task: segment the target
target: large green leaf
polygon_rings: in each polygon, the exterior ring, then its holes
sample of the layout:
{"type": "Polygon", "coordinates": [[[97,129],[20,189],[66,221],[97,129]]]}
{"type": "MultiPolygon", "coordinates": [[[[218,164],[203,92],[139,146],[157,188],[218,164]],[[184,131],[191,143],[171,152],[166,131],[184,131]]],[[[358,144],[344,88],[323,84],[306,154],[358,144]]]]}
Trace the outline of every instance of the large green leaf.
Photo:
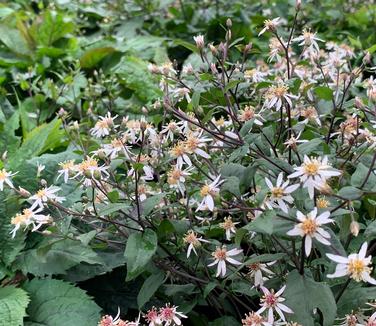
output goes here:
{"type": "Polygon", "coordinates": [[[155,232],[150,229],[146,229],[144,233],[134,233],[129,236],[124,254],[126,259],[127,267],[127,273],[126,280],[129,281],[133,279],[143,272],[145,267],[149,262],[153,256],[156,251],[157,247],[157,236],[155,232]]]}
{"type": "Polygon", "coordinates": [[[90,326],[97,325],[100,315],[100,308],[96,304],[85,292],[69,283],[60,280],[50,279],[34,279],[24,285],[24,289],[29,293],[31,301],[27,309],[28,316],[24,326],[62,326],[71,325],[90,326]]]}
{"type": "Polygon", "coordinates": [[[53,149],[61,145],[63,132],[64,131],[60,130],[61,122],[58,118],[46,124],[43,124],[32,130],[25,138],[21,146],[13,156],[9,160],[9,164],[13,170],[14,169],[23,164],[25,160],[37,156],[50,149],[53,149]]]}
{"type": "Polygon", "coordinates": [[[80,59],[81,67],[86,68],[92,68],[94,67],[102,60],[107,56],[115,51],[115,49],[111,47],[100,47],[102,48],[97,48],[91,49],[85,52],[80,59]]]}
{"type": "Polygon", "coordinates": [[[150,275],[145,281],[140,290],[138,294],[137,299],[138,307],[141,309],[150,299],[158,289],[163,283],[165,279],[165,274],[161,271],[158,272],[158,273],[150,275]]]}
{"type": "Polygon", "coordinates": [[[375,298],[376,298],[376,287],[361,287],[357,284],[347,288],[343,294],[338,302],[338,313],[339,317],[343,317],[346,314],[348,314],[355,310],[359,308],[364,308],[366,307],[365,303],[375,298]]]}
{"type": "Polygon", "coordinates": [[[161,90],[157,86],[157,85],[147,67],[148,64],[144,61],[136,57],[132,56],[124,56],[119,64],[113,68],[115,73],[117,73],[121,79],[121,83],[123,83],[125,87],[132,90],[137,97],[142,101],[146,102],[154,100],[160,97],[162,94],[161,90]]]}
{"type": "Polygon", "coordinates": [[[17,258],[16,266],[25,273],[30,273],[37,276],[40,276],[56,274],[65,274],[68,269],[82,262],[89,264],[102,264],[103,262],[91,248],[82,244],[81,241],[76,241],[68,239],[58,241],[45,243],[37,249],[31,249],[24,252],[17,258]]]}
{"type": "Polygon", "coordinates": [[[294,314],[289,315],[289,319],[296,321],[305,326],[315,326],[315,317],[313,313],[314,309],[318,308],[321,312],[323,316],[323,326],[332,326],[336,316],[337,306],[330,287],[326,283],[320,282],[316,282],[307,276],[300,275],[296,270],[290,272],[287,278],[286,289],[284,295],[286,299],[285,304],[293,310],[294,314]]]}
{"type": "Polygon", "coordinates": [[[3,25],[5,24],[0,24],[0,40],[10,51],[19,55],[27,56],[31,54],[27,41],[24,39],[20,31],[16,29],[9,26],[3,25]]]}
{"type": "Polygon", "coordinates": [[[29,298],[27,294],[23,289],[17,288],[13,286],[7,286],[0,289],[0,326],[19,326],[23,325],[23,319],[26,315],[26,308],[29,302],[29,298]]]}

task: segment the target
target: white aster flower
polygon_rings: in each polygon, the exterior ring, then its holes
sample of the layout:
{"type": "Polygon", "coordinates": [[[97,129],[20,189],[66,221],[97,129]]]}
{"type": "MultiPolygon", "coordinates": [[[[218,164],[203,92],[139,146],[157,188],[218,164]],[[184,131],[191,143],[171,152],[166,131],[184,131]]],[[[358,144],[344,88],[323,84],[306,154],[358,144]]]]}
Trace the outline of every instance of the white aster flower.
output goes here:
{"type": "Polygon", "coordinates": [[[164,306],[166,307],[161,308],[159,312],[159,316],[160,320],[164,323],[164,326],[168,326],[176,324],[177,326],[182,325],[181,318],[187,318],[187,316],[182,313],[177,311],[178,306],[174,306],[170,307],[169,305],[164,306]]]}
{"type": "Polygon", "coordinates": [[[273,262],[267,263],[262,263],[258,262],[250,264],[247,267],[249,270],[248,274],[251,279],[253,279],[255,288],[263,285],[265,280],[270,276],[274,274],[268,267],[274,264],[275,262],[274,260],[273,262]],[[263,273],[267,275],[268,277],[263,277],[263,273]]]}
{"type": "Polygon", "coordinates": [[[241,249],[232,249],[228,251],[227,252],[226,246],[221,246],[223,247],[217,247],[216,251],[211,254],[214,258],[214,262],[208,265],[210,267],[216,265],[217,265],[217,270],[216,277],[220,276],[225,277],[226,273],[226,262],[236,265],[241,265],[242,263],[230,257],[238,255],[244,251],[241,249]]]}
{"type": "Polygon", "coordinates": [[[168,124],[163,126],[161,132],[161,134],[166,134],[166,140],[170,140],[172,142],[174,139],[175,135],[178,135],[182,133],[183,129],[183,121],[177,122],[173,120],[168,123],[168,124]]]}
{"type": "Polygon", "coordinates": [[[51,221],[51,217],[49,215],[37,214],[44,210],[40,207],[36,209],[30,208],[22,210],[22,214],[16,214],[11,220],[11,224],[15,226],[14,227],[10,233],[12,234],[12,238],[14,238],[16,234],[17,230],[21,228],[21,226],[25,226],[25,229],[30,225],[34,226],[32,230],[33,232],[39,229],[43,224],[47,224],[51,221]]]}
{"type": "Polygon", "coordinates": [[[214,197],[218,194],[220,189],[218,187],[220,184],[224,182],[224,180],[220,181],[221,176],[220,175],[216,177],[214,181],[209,184],[205,183],[205,185],[201,188],[200,193],[201,198],[202,196],[202,200],[201,202],[196,210],[196,211],[209,209],[211,211],[215,210],[214,209],[214,197]]]}
{"type": "Polygon", "coordinates": [[[267,31],[275,31],[276,27],[281,23],[280,21],[280,17],[278,17],[271,20],[265,20],[264,23],[264,27],[260,32],[258,35],[259,36],[266,32],[267,31]]]}
{"type": "Polygon", "coordinates": [[[286,145],[286,147],[291,148],[295,150],[296,150],[297,146],[297,144],[302,143],[308,142],[308,140],[300,140],[301,132],[295,137],[293,134],[285,143],[284,141],[284,145],[286,145]]]}
{"type": "Polygon", "coordinates": [[[0,170],[0,191],[3,191],[4,187],[4,183],[5,183],[11,188],[13,188],[14,187],[12,181],[11,182],[11,177],[17,174],[19,172],[13,173],[10,171],[11,172],[7,172],[5,169],[1,169],[3,170],[0,170]]]}
{"type": "Polygon", "coordinates": [[[347,257],[343,257],[338,255],[326,254],[328,258],[337,263],[335,273],[327,275],[328,278],[335,278],[345,276],[347,275],[351,278],[358,282],[362,281],[367,282],[371,284],[376,285],[376,280],[370,276],[372,271],[372,267],[367,266],[370,265],[372,260],[372,256],[370,255],[366,258],[367,248],[367,242],[364,242],[361,247],[359,253],[355,253],[351,254],[347,257]]]}
{"type": "Polygon", "coordinates": [[[270,194],[265,202],[266,206],[271,209],[274,208],[280,208],[283,212],[288,213],[288,207],[285,203],[292,204],[294,200],[290,194],[299,188],[299,184],[291,185],[289,187],[289,181],[283,182],[283,173],[281,172],[278,176],[277,181],[275,187],[272,183],[270,179],[266,178],[265,177],[265,181],[270,191],[270,194]]]}
{"type": "Polygon", "coordinates": [[[96,122],[95,126],[90,131],[92,135],[98,138],[100,138],[109,135],[111,128],[115,128],[118,126],[114,125],[114,120],[117,116],[112,117],[109,111],[104,117],[100,116],[100,120],[96,122]]]}
{"type": "Polygon", "coordinates": [[[255,313],[260,314],[267,310],[268,310],[268,322],[274,324],[274,311],[276,311],[280,318],[285,322],[285,317],[283,312],[292,314],[293,312],[291,309],[282,303],[286,300],[281,296],[287,286],[284,286],[277,292],[275,294],[273,289],[269,291],[268,289],[261,285],[261,290],[263,291],[263,295],[260,301],[260,305],[263,306],[255,313]]]}
{"type": "Polygon", "coordinates": [[[320,189],[326,182],[326,180],[333,176],[337,176],[342,175],[340,171],[333,168],[328,164],[328,160],[327,156],[321,159],[321,157],[315,158],[310,158],[305,155],[303,164],[299,167],[293,168],[297,171],[288,176],[288,178],[294,178],[299,177],[301,182],[303,183],[303,188],[307,188],[311,200],[314,196],[314,189],[320,189]]]}
{"type": "Polygon", "coordinates": [[[306,215],[297,210],[297,218],[300,223],[296,225],[293,229],[287,232],[287,235],[294,236],[298,236],[305,237],[305,250],[306,256],[309,256],[311,251],[312,245],[312,240],[315,239],[321,243],[325,245],[330,245],[329,238],[330,240],[330,234],[321,227],[323,225],[334,222],[334,220],[329,218],[331,212],[325,212],[317,216],[317,208],[314,208],[311,212],[306,215]]]}
{"type": "Polygon", "coordinates": [[[231,239],[231,233],[236,233],[236,225],[240,223],[238,222],[236,222],[234,223],[231,216],[229,216],[224,218],[224,222],[220,223],[220,227],[224,229],[226,234],[226,240],[230,241],[231,239]]]}
{"type": "Polygon", "coordinates": [[[316,37],[316,33],[312,33],[310,29],[303,29],[303,32],[301,36],[297,37],[292,40],[294,42],[300,42],[299,44],[300,46],[304,46],[306,47],[308,51],[313,52],[311,51],[319,52],[320,50],[317,41],[325,42],[321,39],[316,37]]]}
{"type": "Polygon", "coordinates": [[[280,84],[271,86],[268,88],[264,96],[265,97],[265,101],[264,106],[270,109],[271,108],[275,107],[276,110],[278,110],[282,107],[283,101],[285,101],[290,105],[288,106],[293,107],[291,99],[297,99],[298,97],[294,95],[288,93],[289,88],[288,86],[281,83],[280,84]]]}
{"type": "Polygon", "coordinates": [[[60,197],[55,194],[57,192],[62,189],[58,187],[54,186],[49,186],[51,187],[45,187],[37,191],[37,193],[30,197],[28,200],[33,201],[31,208],[32,209],[39,207],[43,208],[44,204],[48,202],[49,200],[59,202],[57,203],[62,203],[65,199],[64,197],[60,197]]]}
{"type": "Polygon", "coordinates": [[[56,180],[58,180],[62,175],[64,178],[64,182],[67,183],[70,176],[74,170],[75,164],[74,165],[74,160],[67,160],[69,161],[59,162],[60,170],[58,170],[58,176],[56,180]]]}
{"type": "Polygon", "coordinates": [[[209,243],[209,241],[205,240],[201,237],[198,237],[196,233],[192,230],[189,230],[185,235],[183,239],[184,243],[189,244],[188,246],[187,253],[187,258],[189,258],[192,251],[197,255],[197,253],[196,249],[200,247],[201,246],[201,242],[204,242],[209,243]]]}

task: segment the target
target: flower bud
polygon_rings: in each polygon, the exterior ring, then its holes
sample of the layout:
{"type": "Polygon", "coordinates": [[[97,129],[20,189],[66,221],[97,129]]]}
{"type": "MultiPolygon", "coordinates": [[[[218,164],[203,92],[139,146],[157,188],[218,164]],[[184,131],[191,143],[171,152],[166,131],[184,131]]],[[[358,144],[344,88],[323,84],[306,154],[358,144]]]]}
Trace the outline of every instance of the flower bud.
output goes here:
{"type": "Polygon", "coordinates": [[[361,98],[357,97],[355,97],[355,99],[354,103],[356,107],[356,108],[360,109],[364,107],[364,105],[361,98]]]}
{"type": "Polygon", "coordinates": [[[142,109],[142,113],[146,115],[148,114],[148,112],[147,108],[143,106],[142,109]]]}
{"type": "Polygon", "coordinates": [[[357,221],[353,220],[350,225],[350,231],[353,236],[357,237],[359,233],[360,227],[359,228],[359,223],[357,221]]]}
{"type": "Polygon", "coordinates": [[[196,44],[196,47],[201,50],[203,49],[205,44],[204,40],[204,36],[202,35],[198,35],[194,37],[193,38],[196,44]]]}
{"type": "Polygon", "coordinates": [[[21,187],[19,187],[19,193],[22,197],[27,198],[31,196],[31,193],[25,189],[21,187]]]}
{"type": "Polygon", "coordinates": [[[296,10],[300,10],[301,6],[301,0],[296,0],[296,7],[295,5],[296,9],[296,10]]]}
{"type": "Polygon", "coordinates": [[[365,64],[369,64],[371,61],[371,56],[369,52],[367,51],[364,57],[363,58],[363,63],[365,64]]]}
{"type": "Polygon", "coordinates": [[[7,151],[5,151],[2,155],[1,159],[3,160],[1,161],[6,161],[7,159],[7,151]]]}
{"type": "Polygon", "coordinates": [[[61,117],[65,117],[67,113],[64,109],[65,108],[61,107],[58,112],[58,116],[61,117]]]}
{"type": "Polygon", "coordinates": [[[213,74],[217,74],[218,72],[218,71],[215,64],[213,63],[211,63],[210,66],[210,68],[213,74]]]}
{"type": "Polygon", "coordinates": [[[47,181],[45,179],[41,179],[40,182],[40,183],[42,187],[46,187],[47,185],[47,181]]]}
{"type": "Polygon", "coordinates": [[[229,17],[226,21],[226,26],[229,28],[233,27],[232,26],[232,21],[229,17]]]}
{"type": "Polygon", "coordinates": [[[214,57],[215,56],[218,54],[217,48],[213,45],[213,44],[209,44],[209,46],[210,50],[214,57]]]}

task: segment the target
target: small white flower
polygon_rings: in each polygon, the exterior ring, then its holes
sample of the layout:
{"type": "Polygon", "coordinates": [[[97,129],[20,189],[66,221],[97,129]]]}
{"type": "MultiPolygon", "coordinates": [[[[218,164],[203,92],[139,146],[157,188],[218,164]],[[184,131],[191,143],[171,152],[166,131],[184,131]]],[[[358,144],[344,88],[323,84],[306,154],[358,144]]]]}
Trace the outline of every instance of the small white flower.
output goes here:
{"type": "Polygon", "coordinates": [[[367,248],[367,241],[361,247],[359,253],[350,254],[348,257],[344,257],[337,255],[330,254],[326,254],[328,258],[337,263],[335,273],[326,275],[328,278],[332,278],[341,277],[347,275],[349,276],[357,282],[363,281],[371,284],[376,285],[376,280],[370,276],[372,271],[372,267],[367,266],[370,265],[372,260],[372,256],[370,255],[366,258],[367,248]]]}
{"type": "Polygon", "coordinates": [[[224,222],[220,223],[220,227],[224,229],[226,234],[226,240],[230,241],[231,239],[231,233],[236,233],[236,225],[240,223],[238,222],[233,223],[231,216],[229,216],[224,218],[224,222]]]}
{"type": "Polygon", "coordinates": [[[287,232],[287,235],[294,236],[298,236],[305,237],[305,250],[306,256],[309,256],[311,251],[312,245],[312,240],[315,239],[321,243],[325,245],[330,245],[329,238],[330,240],[330,234],[321,227],[323,225],[334,222],[334,220],[330,219],[329,220],[330,212],[325,212],[317,216],[317,208],[314,208],[311,212],[306,215],[297,210],[297,218],[300,223],[296,225],[293,229],[287,232]]]}
{"type": "Polygon", "coordinates": [[[272,182],[267,178],[265,178],[265,181],[270,190],[270,195],[265,202],[266,206],[270,208],[270,209],[275,208],[280,208],[283,212],[288,213],[288,207],[285,203],[292,204],[294,200],[290,194],[299,188],[299,184],[291,185],[289,187],[289,181],[285,181],[283,184],[283,173],[281,172],[278,176],[276,186],[273,186],[272,182]]]}
{"type": "Polygon", "coordinates": [[[305,155],[303,164],[299,167],[293,168],[297,171],[288,176],[288,178],[294,178],[299,177],[301,182],[303,183],[303,188],[307,188],[311,200],[314,196],[314,189],[320,189],[326,182],[326,180],[333,176],[337,176],[342,175],[340,171],[333,168],[328,164],[328,159],[326,155],[322,160],[321,157],[315,158],[310,158],[305,155]]]}
{"type": "Polygon", "coordinates": [[[215,180],[209,184],[206,183],[201,189],[200,192],[201,198],[202,196],[202,200],[201,202],[196,210],[196,211],[209,209],[211,211],[215,210],[214,209],[214,197],[218,194],[220,189],[218,187],[220,184],[224,182],[224,180],[220,181],[220,176],[221,175],[217,176],[215,180]]]}
{"type": "Polygon", "coordinates": [[[300,140],[301,132],[296,136],[296,137],[292,135],[285,143],[284,141],[284,145],[289,148],[295,149],[297,148],[297,144],[302,143],[308,142],[308,140],[300,140]]]}
{"type": "Polygon", "coordinates": [[[258,35],[259,36],[266,32],[267,31],[274,31],[276,28],[280,23],[280,17],[278,17],[271,20],[265,20],[264,23],[264,27],[260,32],[258,35]]]}
{"type": "Polygon", "coordinates": [[[221,246],[223,247],[217,247],[216,251],[211,254],[214,258],[214,262],[208,265],[210,267],[216,265],[217,265],[217,270],[216,277],[220,276],[225,277],[226,273],[226,261],[232,264],[237,265],[241,265],[242,263],[230,257],[238,255],[244,251],[241,249],[232,249],[228,251],[227,252],[226,246],[221,246]]]}
{"type": "Polygon", "coordinates": [[[36,209],[32,208],[24,209],[21,214],[16,214],[16,216],[11,219],[11,224],[14,225],[14,226],[13,230],[9,233],[11,233],[13,238],[15,237],[17,231],[21,226],[25,226],[25,230],[29,225],[33,226],[32,232],[33,232],[39,229],[43,224],[47,224],[51,221],[51,217],[49,215],[37,214],[39,213],[44,209],[40,207],[36,209]]]}
{"type": "Polygon", "coordinates": [[[294,42],[300,42],[299,44],[300,46],[304,46],[306,47],[308,51],[313,52],[313,51],[318,52],[320,51],[317,41],[325,42],[321,39],[316,37],[316,33],[312,33],[309,29],[303,29],[303,32],[301,36],[297,37],[292,40],[294,42]]]}
{"type": "Polygon", "coordinates": [[[100,119],[91,130],[91,134],[96,137],[99,138],[109,135],[111,128],[115,128],[118,126],[114,125],[114,120],[117,116],[112,117],[109,111],[106,116],[102,117],[102,116],[99,117],[100,119]]]}
{"type": "Polygon", "coordinates": [[[37,163],[37,178],[39,178],[41,174],[41,172],[45,169],[45,165],[44,165],[37,163]]]}
{"type": "Polygon", "coordinates": [[[179,326],[182,325],[181,318],[187,318],[187,316],[182,313],[177,311],[178,306],[174,306],[170,307],[169,305],[167,305],[159,310],[159,317],[162,322],[164,322],[164,326],[168,326],[173,325],[173,323],[179,326]]]}
{"type": "Polygon", "coordinates": [[[284,100],[285,101],[290,105],[288,106],[293,107],[291,99],[297,99],[298,97],[294,95],[288,93],[289,88],[288,86],[281,83],[280,84],[269,87],[264,96],[265,97],[265,101],[264,106],[269,109],[274,107],[277,110],[281,109],[284,100]]]}
{"type": "Polygon", "coordinates": [[[281,295],[287,286],[283,286],[278,292],[274,293],[274,290],[269,290],[263,286],[261,286],[261,290],[263,291],[263,295],[260,301],[260,305],[263,306],[255,313],[260,314],[267,310],[268,310],[268,322],[273,324],[274,320],[274,309],[284,322],[285,320],[284,312],[292,314],[293,312],[291,309],[282,303],[286,300],[281,295]]]}
{"type": "Polygon", "coordinates": [[[74,165],[74,160],[68,160],[70,161],[60,162],[59,165],[61,168],[62,169],[58,170],[58,176],[56,180],[57,180],[62,176],[64,176],[64,182],[67,183],[70,176],[74,170],[75,164],[74,165]]]}
{"type": "Polygon", "coordinates": [[[268,276],[270,276],[274,274],[268,267],[274,264],[275,262],[274,260],[273,262],[267,263],[260,263],[258,262],[250,264],[247,266],[249,270],[248,274],[250,278],[254,280],[254,286],[257,287],[261,286],[264,284],[264,280],[268,279],[268,277],[264,277],[263,274],[264,273],[268,276]]]}
{"type": "Polygon", "coordinates": [[[173,120],[168,123],[168,124],[163,126],[161,132],[161,134],[166,134],[166,140],[170,140],[172,142],[174,139],[175,135],[178,135],[182,133],[183,129],[183,121],[177,122],[173,120]]]}
{"type": "Polygon", "coordinates": [[[196,248],[198,248],[201,246],[201,242],[204,242],[209,243],[209,241],[205,240],[201,237],[197,237],[197,234],[192,230],[191,230],[187,232],[183,239],[184,243],[190,244],[188,245],[187,254],[187,258],[189,258],[192,251],[197,255],[196,248]]]}
{"type": "Polygon", "coordinates": [[[11,172],[7,172],[5,169],[1,169],[3,170],[0,170],[0,191],[3,191],[4,187],[4,183],[6,183],[10,188],[14,188],[13,184],[11,180],[11,177],[17,174],[19,172],[13,173],[10,171],[11,172]]]}
{"type": "Polygon", "coordinates": [[[55,186],[51,186],[49,187],[45,187],[37,191],[37,193],[29,198],[30,201],[34,201],[31,207],[31,209],[33,209],[37,207],[41,207],[41,209],[44,205],[45,202],[46,204],[49,200],[58,202],[60,203],[64,201],[65,199],[64,197],[60,197],[55,195],[56,192],[60,190],[60,188],[55,186]]]}

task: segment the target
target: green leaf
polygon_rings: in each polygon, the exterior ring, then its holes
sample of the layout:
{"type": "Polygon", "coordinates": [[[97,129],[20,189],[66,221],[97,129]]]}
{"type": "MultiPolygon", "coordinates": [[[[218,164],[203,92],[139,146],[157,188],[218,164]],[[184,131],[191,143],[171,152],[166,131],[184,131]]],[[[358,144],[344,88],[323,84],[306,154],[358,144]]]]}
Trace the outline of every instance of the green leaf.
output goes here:
{"type": "Polygon", "coordinates": [[[244,227],[246,230],[258,233],[267,234],[269,235],[277,233],[283,234],[285,235],[288,230],[292,228],[293,224],[289,221],[287,221],[277,217],[274,210],[266,210],[259,216],[253,221],[248,224],[244,227]]]}
{"type": "Polygon", "coordinates": [[[349,286],[345,291],[338,302],[338,313],[339,317],[344,317],[344,316],[359,308],[366,308],[365,303],[376,298],[376,287],[361,287],[357,284],[354,286],[349,286]]]}
{"type": "Polygon", "coordinates": [[[57,274],[65,274],[68,269],[82,262],[89,264],[102,264],[103,262],[91,248],[83,245],[81,241],[76,241],[68,239],[57,241],[50,243],[45,243],[37,249],[30,249],[24,252],[18,257],[15,266],[25,273],[29,273],[38,276],[57,274]]]}
{"type": "Polygon", "coordinates": [[[17,288],[13,286],[8,286],[0,288],[0,325],[7,326],[18,326],[23,325],[23,319],[26,315],[26,308],[29,302],[29,298],[27,294],[23,289],[17,288]]]}
{"type": "Polygon", "coordinates": [[[146,229],[144,233],[132,233],[128,238],[124,255],[126,259],[127,267],[127,272],[126,281],[129,281],[135,278],[143,272],[146,266],[154,255],[156,251],[158,242],[156,233],[152,230],[146,229]]]}
{"type": "Polygon", "coordinates": [[[333,96],[333,90],[325,86],[317,86],[319,87],[315,87],[314,90],[315,94],[320,98],[328,101],[332,100],[333,96]]]}
{"type": "Polygon", "coordinates": [[[14,28],[12,28],[3,24],[0,24],[0,40],[10,51],[19,55],[28,56],[32,53],[31,52],[27,42],[23,37],[20,31],[14,28]]]}
{"type": "Polygon", "coordinates": [[[81,67],[84,68],[93,68],[108,55],[113,53],[116,50],[112,47],[100,47],[102,48],[97,48],[91,49],[87,51],[82,55],[80,59],[81,67]]]}
{"type": "Polygon", "coordinates": [[[176,39],[173,44],[182,46],[186,48],[194,53],[199,53],[199,51],[197,47],[193,44],[180,39],[176,39]]]}
{"type": "Polygon", "coordinates": [[[209,326],[239,326],[241,325],[239,321],[237,321],[234,317],[230,316],[225,316],[208,323],[209,326]]]}
{"type": "Polygon", "coordinates": [[[63,131],[60,130],[61,122],[59,119],[55,119],[47,124],[43,124],[34,129],[25,137],[23,142],[21,146],[16,153],[9,158],[9,165],[14,169],[23,164],[25,160],[41,154],[47,150],[55,148],[61,144],[63,131]]]}
{"type": "Polygon", "coordinates": [[[146,102],[158,99],[162,95],[162,91],[158,88],[158,84],[154,80],[154,78],[151,74],[148,69],[148,63],[139,58],[132,56],[123,56],[119,64],[112,68],[113,72],[114,72],[118,75],[120,79],[120,83],[124,85],[128,89],[132,90],[139,100],[146,102]]]}
{"type": "Polygon", "coordinates": [[[123,210],[129,208],[129,205],[128,205],[124,203],[109,203],[111,204],[102,205],[104,206],[99,209],[98,214],[101,216],[106,216],[118,211],[123,210]]]}
{"type": "Polygon", "coordinates": [[[39,45],[48,47],[51,46],[58,40],[70,33],[74,31],[75,27],[74,23],[70,21],[67,21],[67,16],[55,12],[49,11],[45,11],[42,17],[42,19],[37,21],[30,29],[30,33],[39,45]]]}
{"type": "Polygon", "coordinates": [[[362,186],[362,185],[368,174],[369,170],[370,169],[363,164],[358,162],[355,172],[352,174],[351,179],[351,185],[353,186],[372,191],[376,191],[376,177],[374,173],[370,174],[367,181],[363,187],[362,186]]]}
{"type": "Polygon", "coordinates": [[[221,192],[227,191],[234,195],[239,197],[241,196],[240,187],[240,181],[238,177],[234,176],[229,176],[231,177],[227,177],[225,182],[222,184],[221,188],[221,192]]]}
{"type": "Polygon", "coordinates": [[[373,54],[376,50],[376,44],[372,45],[374,46],[369,47],[366,51],[370,53],[371,54],[373,54]]]}
{"type": "Polygon", "coordinates": [[[354,187],[348,186],[340,189],[340,192],[339,190],[338,195],[348,200],[354,200],[359,199],[362,195],[362,191],[354,187]]]}
{"type": "Polygon", "coordinates": [[[317,139],[313,139],[308,142],[298,145],[297,150],[300,155],[307,155],[316,150],[323,142],[321,139],[315,138],[317,139]]]}
{"type": "Polygon", "coordinates": [[[24,289],[29,293],[31,301],[27,309],[28,316],[25,322],[25,326],[39,325],[48,326],[64,326],[69,325],[92,326],[97,324],[100,317],[100,309],[92,299],[82,290],[69,283],[60,280],[50,279],[34,279],[24,285],[24,289]]]}
{"type": "Polygon", "coordinates": [[[142,308],[150,299],[158,289],[164,282],[165,278],[165,276],[164,272],[160,271],[156,274],[153,274],[146,279],[141,288],[138,294],[137,299],[138,306],[141,311],[142,308]]]}
{"type": "Polygon", "coordinates": [[[376,221],[372,221],[367,227],[364,233],[364,234],[366,238],[371,240],[376,238],[376,221]]]}
{"type": "Polygon", "coordinates": [[[336,316],[337,306],[330,287],[325,282],[316,282],[307,276],[300,275],[296,270],[290,272],[287,278],[286,289],[283,296],[286,298],[285,304],[294,311],[294,314],[289,315],[289,319],[296,321],[305,326],[313,326],[315,325],[313,312],[315,308],[319,308],[323,316],[323,326],[332,326],[336,316]]]}
{"type": "Polygon", "coordinates": [[[156,205],[158,205],[164,197],[164,194],[158,194],[148,198],[144,201],[142,203],[142,215],[144,216],[148,216],[152,212],[156,205]]]}

